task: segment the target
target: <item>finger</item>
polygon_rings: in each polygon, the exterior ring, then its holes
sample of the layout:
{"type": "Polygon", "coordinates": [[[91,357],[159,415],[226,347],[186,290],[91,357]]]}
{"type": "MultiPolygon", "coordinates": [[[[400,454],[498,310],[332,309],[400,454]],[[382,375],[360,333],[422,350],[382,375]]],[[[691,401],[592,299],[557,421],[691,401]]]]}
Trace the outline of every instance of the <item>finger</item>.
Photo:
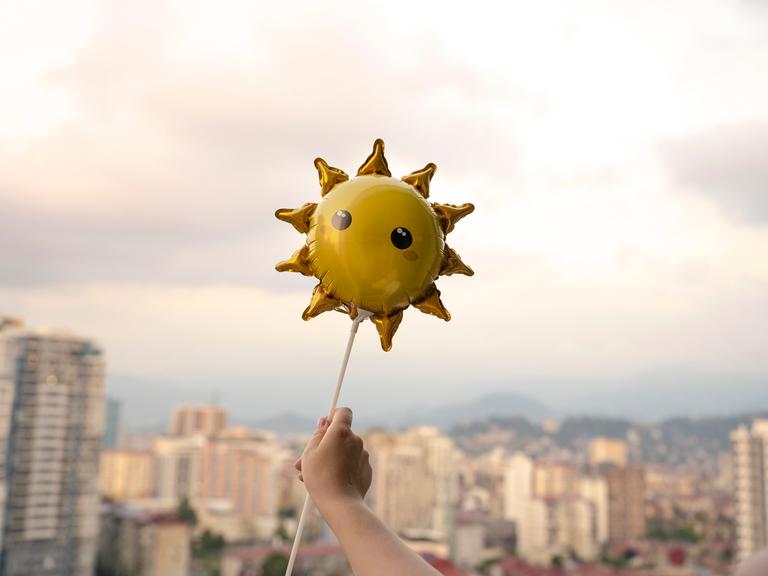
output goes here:
{"type": "Polygon", "coordinates": [[[345,407],[343,408],[338,408],[334,411],[328,431],[336,434],[344,430],[348,431],[351,430],[353,415],[351,409],[345,407]]]}
{"type": "Polygon", "coordinates": [[[370,465],[366,467],[361,476],[362,484],[361,488],[361,492],[363,497],[367,494],[371,486],[372,482],[372,469],[370,465]]]}
{"type": "Polygon", "coordinates": [[[367,468],[370,468],[369,457],[369,453],[367,450],[363,449],[359,458],[358,465],[358,470],[359,474],[363,474],[367,468]]]}
{"type": "Polygon", "coordinates": [[[352,452],[358,459],[362,455],[364,443],[361,437],[354,434],[352,434],[347,441],[353,452],[352,452]]]}
{"type": "Polygon", "coordinates": [[[317,447],[328,429],[328,420],[325,416],[318,419],[316,430],[313,435],[310,439],[304,451],[317,447]]]}
{"type": "Polygon", "coordinates": [[[372,469],[370,463],[370,457],[367,450],[363,450],[359,462],[357,478],[358,478],[359,488],[364,498],[370,486],[372,481],[372,469]]]}

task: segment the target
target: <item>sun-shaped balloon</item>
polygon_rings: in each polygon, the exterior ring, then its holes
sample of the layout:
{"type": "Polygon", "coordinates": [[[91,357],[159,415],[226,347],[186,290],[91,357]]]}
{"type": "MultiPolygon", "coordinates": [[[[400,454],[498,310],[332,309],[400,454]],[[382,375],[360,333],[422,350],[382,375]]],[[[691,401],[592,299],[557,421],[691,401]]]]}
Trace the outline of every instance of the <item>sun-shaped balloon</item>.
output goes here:
{"type": "Polygon", "coordinates": [[[409,305],[447,321],[451,318],[440,298],[440,293],[434,283],[438,276],[457,273],[470,276],[474,273],[445,242],[445,236],[453,230],[456,222],[474,210],[473,204],[452,205],[428,202],[430,182],[437,167],[431,163],[399,180],[392,178],[384,153],[384,142],[378,138],[372,152],[352,179],[342,170],[330,166],[320,158],[315,160],[323,198],[319,204],[307,203],[296,209],[280,209],[275,212],[277,218],[293,225],[296,230],[307,235],[306,243],[289,259],[276,264],[276,270],[296,272],[320,279],[302,316],[307,320],[329,310],[341,311],[355,318],[360,310],[369,311],[378,331],[383,350],[390,351],[393,337],[402,319],[403,312],[409,305]]]}

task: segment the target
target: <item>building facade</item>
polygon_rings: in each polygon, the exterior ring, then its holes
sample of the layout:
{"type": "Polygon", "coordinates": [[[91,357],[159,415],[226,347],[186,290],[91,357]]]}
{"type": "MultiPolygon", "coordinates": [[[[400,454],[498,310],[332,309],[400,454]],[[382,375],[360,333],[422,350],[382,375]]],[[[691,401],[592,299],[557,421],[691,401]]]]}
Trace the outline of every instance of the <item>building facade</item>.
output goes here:
{"type": "Polygon", "coordinates": [[[732,450],[734,467],[733,471],[736,491],[736,520],[737,560],[743,560],[759,550],[768,547],[768,420],[760,419],[754,421],[751,427],[742,426],[731,433],[732,450]]]}
{"type": "Polygon", "coordinates": [[[118,505],[104,506],[101,517],[101,530],[99,535],[98,562],[100,570],[105,573],[117,575],[146,576],[187,576],[190,572],[190,543],[193,527],[181,521],[175,513],[161,513],[134,509],[118,505]]]}
{"type": "Polygon", "coordinates": [[[153,452],[148,450],[103,450],[100,459],[99,482],[100,493],[107,498],[118,501],[152,498],[155,494],[155,456],[153,452]]]}
{"type": "Polygon", "coordinates": [[[590,441],[589,450],[590,465],[597,466],[607,464],[611,464],[616,466],[623,467],[628,464],[628,448],[627,443],[619,439],[603,437],[595,437],[590,441]]]}
{"type": "Polygon", "coordinates": [[[616,466],[610,466],[605,469],[605,476],[608,488],[609,532],[610,540],[614,542],[628,542],[642,540],[646,535],[645,500],[645,470],[639,466],[620,467],[616,466]]]}
{"type": "Polygon", "coordinates": [[[156,438],[153,447],[154,459],[154,494],[159,504],[170,508],[186,498],[195,509],[201,526],[223,535],[229,540],[240,540],[254,538],[269,539],[278,527],[279,480],[282,466],[291,457],[277,443],[273,435],[240,427],[219,428],[227,422],[226,411],[216,406],[183,406],[175,410],[170,429],[175,433],[156,438]]]}
{"type": "Polygon", "coordinates": [[[156,458],[155,469],[155,493],[158,498],[173,503],[177,503],[184,499],[195,502],[200,498],[203,460],[203,450],[207,441],[205,437],[201,435],[191,436],[165,436],[156,438],[153,447],[156,458]]]}
{"type": "Polygon", "coordinates": [[[574,554],[583,560],[594,560],[599,554],[601,545],[608,540],[608,489],[606,481],[601,477],[584,475],[572,464],[545,461],[535,462],[526,454],[516,453],[509,457],[504,476],[504,516],[516,524],[518,556],[536,564],[549,565],[553,558],[558,556],[562,558],[574,554]]]}
{"type": "Polygon", "coordinates": [[[18,323],[4,322],[0,334],[0,468],[0,575],[73,576],[89,576],[93,575],[98,531],[98,475],[99,455],[104,429],[104,358],[102,352],[89,340],[62,333],[26,330],[18,323]]]}
{"type": "Polygon", "coordinates": [[[206,436],[214,435],[225,429],[227,425],[227,414],[225,410],[219,406],[210,404],[212,405],[183,405],[175,407],[169,428],[169,435],[174,436],[186,436],[198,434],[206,436]]]}
{"type": "Polygon", "coordinates": [[[372,507],[387,525],[396,532],[405,535],[414,531],[426,538],[447,541],[452,532],[454,514],[458,499],[458,475],[456,471],[456,449],[451,439],[432,427],[420,427],[396,434],[373,433],[367,437],[366,445],[370,453],[374,475],[369,497],[372,507]]]}
{"type": "Polygon", "coordinates": [[[270,538],[277,528],[278,482],[282,462],[287,458],[271,434],[254,432],[245,428],[229,428],[208,439],[203,450],[201,487],[200,496],[202,500],[202,519],[213,527],[219,527],[220,533],[225,525],[236,527],[227,531],[238,539],[254,537],[264,539],[270,538]]]}

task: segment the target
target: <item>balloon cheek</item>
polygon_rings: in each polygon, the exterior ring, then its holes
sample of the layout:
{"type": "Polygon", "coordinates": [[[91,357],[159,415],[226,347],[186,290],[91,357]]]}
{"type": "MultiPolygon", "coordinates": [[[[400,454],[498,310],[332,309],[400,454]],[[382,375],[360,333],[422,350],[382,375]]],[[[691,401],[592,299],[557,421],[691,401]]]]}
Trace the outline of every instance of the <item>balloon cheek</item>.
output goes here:
{"type": "Polygon", "coordinates": [[[403,252],[403,254],[404,258],[409,261],[416,261],[419,257],[417,253],[413,250],[407,250],[403,252]]]}

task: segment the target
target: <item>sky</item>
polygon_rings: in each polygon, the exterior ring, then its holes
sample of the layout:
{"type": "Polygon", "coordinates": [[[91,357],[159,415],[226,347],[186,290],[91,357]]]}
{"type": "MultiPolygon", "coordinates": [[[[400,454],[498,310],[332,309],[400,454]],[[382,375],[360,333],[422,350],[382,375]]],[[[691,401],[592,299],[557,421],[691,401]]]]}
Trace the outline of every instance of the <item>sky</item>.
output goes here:
{"type": "Polygon", "coordinates": [[[484,391],[512,389],[557,403],[580,394],[599,400],[648,374],[672,373],[704,378],[723,394],[739,382],[768,380],[768,9],[757,0],[579,1],[437,3],[224,1],[32,2],[0,3],[0,313],[23,317],[29,325],[61,327],[96,339],[107,351],[110,392],[128,398],[128,418],[160,419],[172,402],[218,399],[240,417],[324,411],[342,353],[350,320],[330,313],[306,323],[299,318],[314,285],[311,278],[276,273],[273,266],[300,246],[304,238],[273,216],[275,209],[320,200],[314,157],[353,173],[380,136],[395,176],[436,162],[430,197],[441,203],[474,202],[477,211],[458,225],[449,242],[477,274],[439,279],[444,301],[454,318],[448,323],[408,310],[390,354],[381,352],[372,324],[361,328],[342,401],[369,412],[469,399],[484,391]]]}

